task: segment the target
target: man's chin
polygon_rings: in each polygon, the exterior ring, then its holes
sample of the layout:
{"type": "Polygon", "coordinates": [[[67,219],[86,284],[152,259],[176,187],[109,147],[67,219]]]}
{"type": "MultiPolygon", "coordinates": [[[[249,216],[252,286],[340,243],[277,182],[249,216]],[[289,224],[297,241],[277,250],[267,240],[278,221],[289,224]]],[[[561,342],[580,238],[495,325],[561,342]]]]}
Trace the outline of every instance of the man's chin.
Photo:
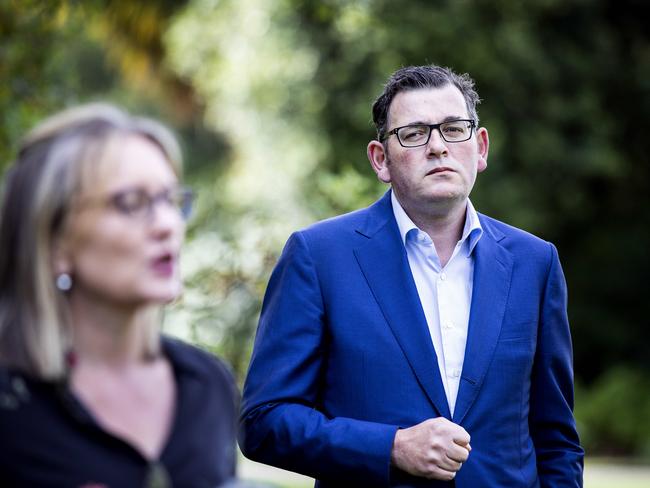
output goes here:
{"type": "Polygon", "coordinates": [[[452,206],[466,200],[467,196],[465,193],[460,191],[456,188],[451,188],[447,189],[443,188],[439,188],[427,194],[426,199],[430,204],[435,205],[452,206]]]}

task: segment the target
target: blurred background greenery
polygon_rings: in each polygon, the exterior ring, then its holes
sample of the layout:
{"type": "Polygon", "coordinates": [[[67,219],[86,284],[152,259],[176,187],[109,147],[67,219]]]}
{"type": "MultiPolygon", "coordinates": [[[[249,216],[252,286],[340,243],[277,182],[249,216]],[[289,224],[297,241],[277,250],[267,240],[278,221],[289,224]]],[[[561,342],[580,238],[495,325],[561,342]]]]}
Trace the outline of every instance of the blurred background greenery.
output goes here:
{"type": "Polygon", "coordinates": [[[310,222],[367,205],[386,190],[374,179],[364,151],[373,134],[369,108],[389,74],[400,66],[433,62],[472,74],[484,101],[480,107],[481,123],[490,129],[492,144],[488,171],[480,175],[472,199],[479,210],[550,240],[558,246],[570,290],[569,311],[574,339],[577,405],[576,412],[584,445],[590,455],[625,456],[650,462],[650,353],[647,339],[649,306],[643,284],[650,271],[648,255],[650,169],[644,123],[650,115],[650,31],[641,0],[472,0],[399,2],[384,0],[151,0],[143,3],[129,0],[0,0],[0,171],[13,159],[19,138],[41,118],[61,108],[90,100],[108,100],[161,119],[173,127],[182,139],[187,160],[186,178],[200,196],[184,253],[185,294],[166,315],[166,330],[216,351],[231,363],[241,380],[245,372],[262,297],[270,271],[289,232],[310,222]]]}

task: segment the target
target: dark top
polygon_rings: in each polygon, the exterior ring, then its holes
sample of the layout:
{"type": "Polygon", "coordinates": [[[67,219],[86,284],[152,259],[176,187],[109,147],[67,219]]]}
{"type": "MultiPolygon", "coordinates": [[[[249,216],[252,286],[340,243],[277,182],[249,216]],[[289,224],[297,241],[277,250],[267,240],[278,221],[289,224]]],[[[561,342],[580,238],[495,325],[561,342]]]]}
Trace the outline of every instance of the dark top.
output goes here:
{"type": "Polygon", "coordinates": [[[153,487],[214,488],[235,476],[235,435],[238,394],[230,371],[216,358],[192,346],[163,336],[162,343],[164,353],[171,362],[176,382],[176,401],[173,425],[159,459],[150,462],[128,443],[104,430],[71,391],[65,382],[44,382],[0,367],[0,487],[129,488],[153,487]]]}

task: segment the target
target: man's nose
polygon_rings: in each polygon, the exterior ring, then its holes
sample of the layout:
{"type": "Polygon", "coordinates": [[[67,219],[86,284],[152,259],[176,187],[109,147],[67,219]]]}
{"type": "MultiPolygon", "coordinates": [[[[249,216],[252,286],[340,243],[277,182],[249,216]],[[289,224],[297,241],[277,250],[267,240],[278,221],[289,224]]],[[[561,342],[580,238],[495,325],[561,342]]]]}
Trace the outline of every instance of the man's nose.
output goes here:
{"type": "Polygon", "coordinates": [[[426,147],[428,155],[434,157],[440,157],[448,155],[448,149],[446,143],[437,129],[432,129],[429,140],[426,147]]]}

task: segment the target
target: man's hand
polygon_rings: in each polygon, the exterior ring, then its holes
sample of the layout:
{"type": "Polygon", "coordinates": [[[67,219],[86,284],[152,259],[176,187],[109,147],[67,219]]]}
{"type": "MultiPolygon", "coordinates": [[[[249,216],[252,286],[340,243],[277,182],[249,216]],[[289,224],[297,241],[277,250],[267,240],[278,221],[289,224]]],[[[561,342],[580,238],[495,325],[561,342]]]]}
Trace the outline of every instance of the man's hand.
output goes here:
{"type": "Polygon", "coordinates": [[[410,428],[397,430],[395,437],[391,454],[391,461],[393,465],[410,474],[431,479],[452,480],[456,473],[467,459],[471,450],[470,441],[470,435],[460,426],[442,417],[427,420],[410,428]]]}

